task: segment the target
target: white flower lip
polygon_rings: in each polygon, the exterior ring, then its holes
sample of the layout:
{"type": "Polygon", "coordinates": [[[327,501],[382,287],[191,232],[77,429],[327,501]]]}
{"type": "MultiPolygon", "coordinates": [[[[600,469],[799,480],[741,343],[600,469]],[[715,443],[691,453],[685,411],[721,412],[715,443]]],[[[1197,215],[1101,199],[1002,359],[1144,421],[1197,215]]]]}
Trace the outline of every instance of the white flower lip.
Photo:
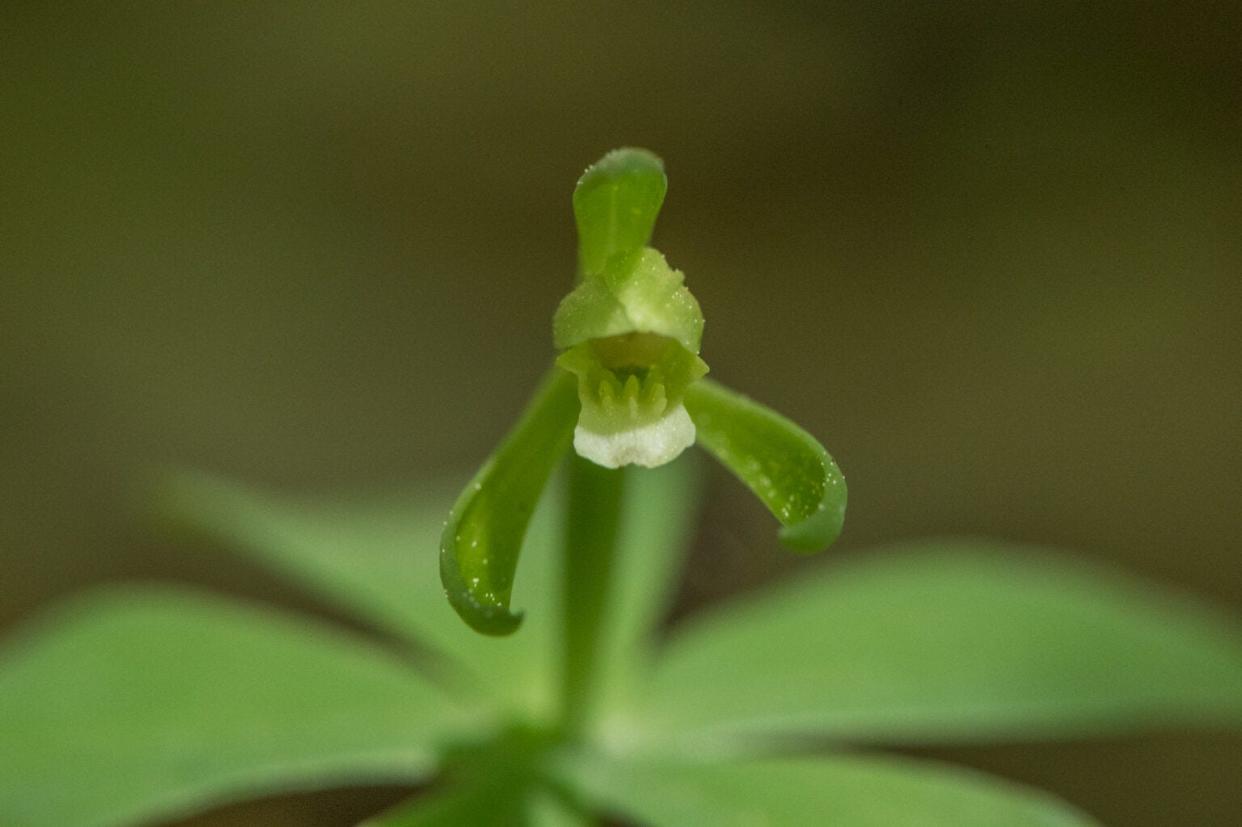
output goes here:
{"type": "Polygon", "coordinates": [[[679,404],[657,420],[633,427],[606,433],[595,432],[584,427],[579,423],[574,432],[574,448],[578,455],[604,467],[617,468],[631,464],[654,468],[669,463],[695,442],[696,429],[684,406],[679,404]]]}

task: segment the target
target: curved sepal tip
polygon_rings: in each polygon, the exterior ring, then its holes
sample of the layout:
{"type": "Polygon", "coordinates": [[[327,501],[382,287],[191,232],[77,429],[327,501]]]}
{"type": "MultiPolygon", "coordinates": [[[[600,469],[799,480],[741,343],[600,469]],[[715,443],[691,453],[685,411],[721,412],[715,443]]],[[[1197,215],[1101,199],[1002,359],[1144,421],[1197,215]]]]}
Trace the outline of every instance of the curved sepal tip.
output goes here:
{"type": "Polygon", "coordinates": [[[442,583],[450,603],[466,623],[481,633],[498,636],[513,633],[521,623],[521,614],[509,611],[513,580],[526,529],[553,468],[568,448],[578,410],[576,383],[571,375],[555,367],[529,404],[521,419],[460,495],[447,520],[441,537],[440,570],[442,583]]]}
{"type": "Polygon", "coordinates": [[[648,243],[667,190],[667,181],[661,159],[650,151],[636,148],[620,148],[609,152],[585,171],[577,183],[572,200],[579,238],[579,276],[599,274],[612,256],[640,251],[648,243]]]}
{"type": "Polygon", "coordinates": [[[705,378],[688,387],[684,402],[695,424],[699,442],[758,496],[782,525],[779,536],[783,544],[796,552],[811,553],[825,549],[838,538],[843,528],[847,497],[846,483],[835,462],[819,442],[793,422],[770,409],[705,378]]]}

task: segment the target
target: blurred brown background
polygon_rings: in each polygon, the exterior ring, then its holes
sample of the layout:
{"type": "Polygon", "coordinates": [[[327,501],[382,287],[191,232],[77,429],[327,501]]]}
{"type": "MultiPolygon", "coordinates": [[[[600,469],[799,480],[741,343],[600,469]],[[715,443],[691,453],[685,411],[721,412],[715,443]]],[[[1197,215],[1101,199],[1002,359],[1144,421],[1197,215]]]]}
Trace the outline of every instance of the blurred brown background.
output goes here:
{"type": "MultiPolygon", "coordinates": [[[[672,183],[655,242],[686,275],[708,318],[704,354],[717,376],[779,408],[825,440],[851,481],[851,514],[841,554],[884,540],[934,533],[979,533],[1066,546],[1242,609],[1242,369],[1242,6],[1178,4],[974,4],[463,4],[154,4],[72,11],[37,5],[6,7],[0,33],[0,628],[86,582],[134,576],[212,577],[153,544],[129,516],[132,486],[153,463],[188,465],[294,490],[370,486],[468,471],[493,445],[550,359],[550,313],[571,282],[574,243],[568,193],[583,167],[613,145],[645,145],[664,155],[672,183]]],[[[1235,824],[1242,807],[1242,737],[1180,734],[937,753],[1057,790],[1113,825],[1235,824]]],[[[777,551],[769,518],[723,475],[716,475],[682,610],[803,564],[777,551]]],[[[230,823],[338,824],[365,811],[349,793],[231,810],[230,823]]]]}

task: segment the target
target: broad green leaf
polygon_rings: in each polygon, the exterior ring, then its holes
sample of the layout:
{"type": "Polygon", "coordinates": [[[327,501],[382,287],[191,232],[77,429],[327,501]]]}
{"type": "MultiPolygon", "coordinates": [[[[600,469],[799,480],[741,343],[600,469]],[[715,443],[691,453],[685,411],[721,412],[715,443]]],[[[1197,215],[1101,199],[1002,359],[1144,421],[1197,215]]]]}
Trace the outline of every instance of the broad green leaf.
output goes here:
{"type": "MultiPolygon", "coordinates": [[[[441,654],[450,665],[463,671],[467,687],[534,715],[550,714],[554,706],[554,611],[541,609],[526,620],[521,634],[501,640],[480,635],[466,626],[445,600],[438,572],[438,543],[453,495],[439,486],[420,491],[405,491],[357,501],[282,496],[197,474],[182,474],[166,479],[158,503],[164,518],[179,529],[201,533],[356,616],[441,654]],[[506,675],[504,681],[490,680],[494,669],[506,675]]],[[[562,508],[560,492],[554,485],[530,524],[515,589],[517,600],[535,602],[560,587],[556,570],[562,508]]]]}
{"type": "MultiPolygon", "coordinates": [[[[321,599],[382,630],[419,643],[436,642],[435,623],[429,623],[427,596],[443,604],[443,593],[438,574],[438,540],[454,493],[438,485],[430,491],[408,490],[354,500],[283,495],[196,472],[181,472],[163,477],[155,494],[157,517],[174,532],[201,535],[299,585],[321,599]]],[[[460,622],[450,609],[444,613],[458,626],[460,622]]]]}
{"type": "Polygon", "coordinates": [[[1104,569],[1032,549],[992,547],[960,540],[898,547],[804,576],[689,623],[672,637],[652,682],[647,727],[672,738],[691,729],[714,734],[818,732],[846,740],[897,743],[964,741],[1002,737],[1042,737],[1188,723],[1242,725],[1242,625],[1182,597],[1173,596],[1104,569]]]}
{"type": "Polygon", "coordinates": [[[474,629],[488,635],[506,635],[516,631],[522,616],[509,610],[514,577],[526,529],[551,472],[569,446],[578,407],[576,384],[571,375],[554,368],[542,385],[517,424],[467,486],[452,509],[441,537],[440,572],[446,595],[459,614],[474,629]]]}
{"type": "Polygon", "coordinates": [[[701,824],[716,827],[805,827],[812,825],[843,827],[1085,827],[1096,822],[1049,795],[963,769],[904,759],[855,756],[825,756],[710,764],[637,759],[615,760],[584,758],[562,764],[561,771],[567,782],[595,807],[651,827],[682,827],[701,824]]]}
{"type": "Polygon", "coordinates": [[[753,491],[781,523],[780,540],[791,548],[803,552],[818,552],[834,542],[842,530],[847,498],[846,483],[834,461],[817,441],[791,421],[765,407],[710,380],[701,380],[687,390],[684,404],[696,426],[698,442],[753,491]]]}
{"type": "Polygon", "coordinates": [[[184,589],[114,589],[83,597],[27,628],[0,651],[0,814],[11,827],[105,827],[169,817],[219,803],[281,790],[379,780],[407,782],[422,779],[435,768],[438,747],[472,727],[448,697],[406,664],[362,640],[313,623],[184,589]]]}
{"type": "Polygon", "coordinates": [[[667,189],[667,181],[661,160],[648,150],[623,147],[609,152],[586,170],[577,183],[573,196],[573,208],[579,236],[579,269],[581,276],[599,273],[611,257],[640,250],[649,241],[667,189]]]}

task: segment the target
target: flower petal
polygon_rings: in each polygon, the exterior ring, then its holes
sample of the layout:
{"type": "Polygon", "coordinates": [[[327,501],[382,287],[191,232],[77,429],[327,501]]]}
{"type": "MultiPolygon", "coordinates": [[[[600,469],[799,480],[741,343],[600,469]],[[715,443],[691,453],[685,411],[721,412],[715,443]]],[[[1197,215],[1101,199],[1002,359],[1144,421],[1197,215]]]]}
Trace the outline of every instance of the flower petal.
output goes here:
{"type": "Polygon", "coordinates": [[[616,431],[597,431],[579,422],[574,433],[574,449],[578,455],[603,467],[613,469],[632,464],[648,468],[655,468],[669,463],[695,442],[695,428],[683,405],[678,405],[658,419],[638,426],[616,431]]]}
{"type": "Polygon", "coordinates": [[[553,320],[554,344],[558,350],[565,350],[586,341],[635,333],[652,333],[674,340],[693,355],[700,351],[704,320],[699,304],[684,283],[684,274],[672,268],[661,253],[651,248],[644,248],[631,254],[614,257],[601,272],[585,279],[561,301],[553,320]]]}
{"type": "Polygon", "coordinates": [[[769,409],[706,378],[695,383],[686,390],[685,405],[697,429],[697,441],[727,467],[758,496],[783,525],[779,538],[791,549],[802,552],[819,552],[836,540],[843,527],[847,495],[845,480],[829,454],[815,439],[791,421],[769,409]]]}
{"type": "Polygon", "coordinates": [[[576,383],[571,375],[554,367],[528,406],[521,419],[460,495],[441,534],[440,574],[448,599],[461,617],[477,631],[495,636],[514,632],[522,619],[508,610],[515,571],[526,528],[551,472],[568,447],[578,410],[576,383]]]}

